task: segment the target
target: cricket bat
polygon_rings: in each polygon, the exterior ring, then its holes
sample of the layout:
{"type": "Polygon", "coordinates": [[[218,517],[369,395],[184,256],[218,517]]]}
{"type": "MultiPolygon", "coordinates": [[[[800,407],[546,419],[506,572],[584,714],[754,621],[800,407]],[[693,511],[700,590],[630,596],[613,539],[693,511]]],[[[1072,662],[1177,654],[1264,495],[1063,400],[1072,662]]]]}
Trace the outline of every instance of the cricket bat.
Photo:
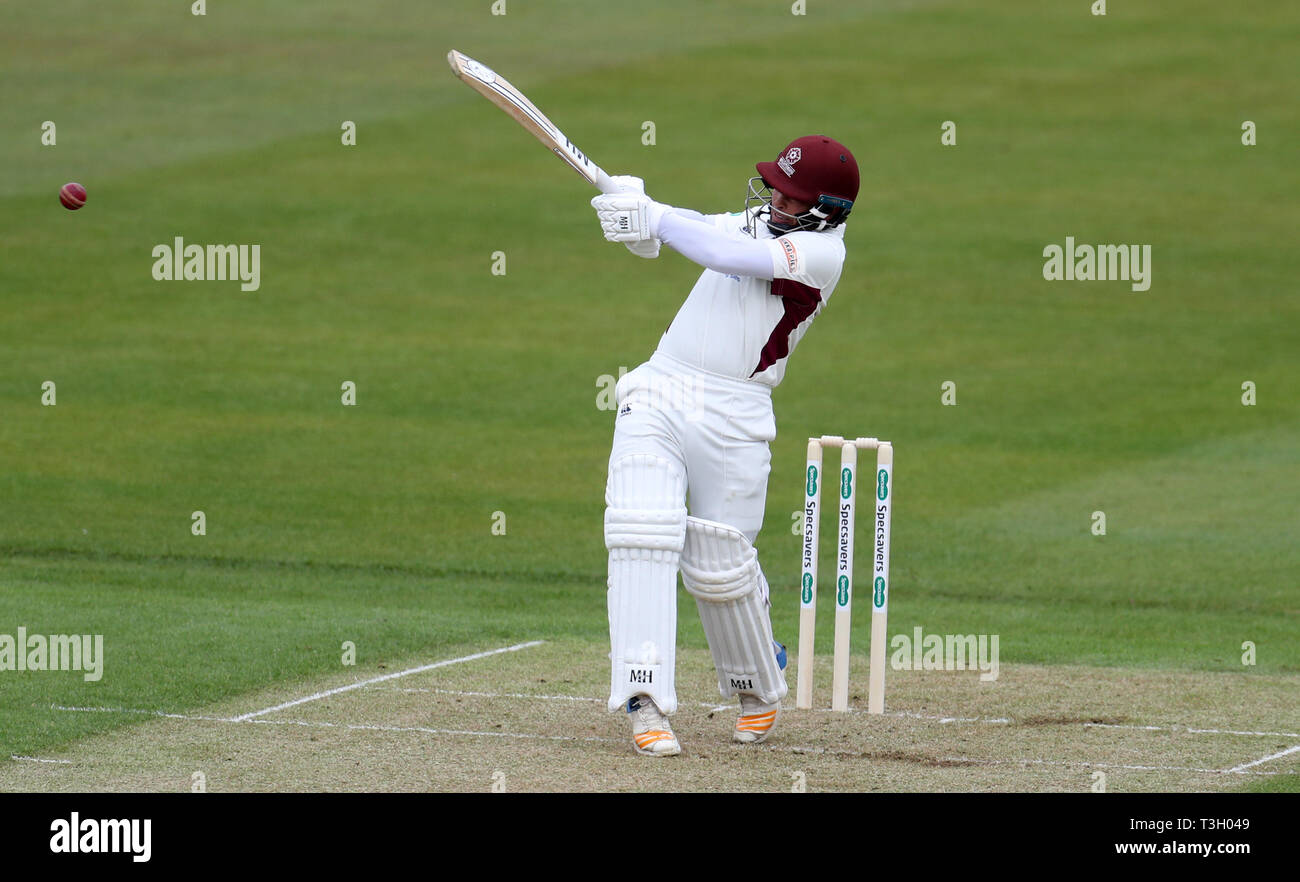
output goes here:
{"type": "Polygon", "coordinates": [[[451,69],[461,80],[498,106],[545,145],[576,172],[603,193],[614,193],[620,190],[605,171],[592,161],[521,92],[508,81],[483,64],[455,50],[451,50],[447,57],[451,69]]]}

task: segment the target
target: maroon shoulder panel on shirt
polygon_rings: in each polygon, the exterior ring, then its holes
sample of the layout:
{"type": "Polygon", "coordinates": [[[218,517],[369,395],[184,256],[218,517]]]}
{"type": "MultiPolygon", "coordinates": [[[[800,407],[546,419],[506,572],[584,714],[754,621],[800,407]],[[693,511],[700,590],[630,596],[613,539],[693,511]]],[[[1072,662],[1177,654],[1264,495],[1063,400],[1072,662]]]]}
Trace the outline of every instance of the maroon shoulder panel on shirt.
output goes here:
{"type": "Polygon", "coordinates": [[[789,279],[774,279],[771,283],[771,294],[783,298],[784,312],[762,349],[758,365],[750,376],[755,376],[789,354],[790,334],[806,319],[813,314],[821,300],[819,289],[789,279]]]}

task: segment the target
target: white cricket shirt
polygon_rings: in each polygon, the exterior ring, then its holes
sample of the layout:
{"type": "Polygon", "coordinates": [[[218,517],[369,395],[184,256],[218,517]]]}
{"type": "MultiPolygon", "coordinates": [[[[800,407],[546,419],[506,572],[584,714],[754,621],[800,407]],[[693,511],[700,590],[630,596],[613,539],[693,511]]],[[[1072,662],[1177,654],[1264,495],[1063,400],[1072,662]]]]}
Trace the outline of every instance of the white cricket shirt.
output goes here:
{"type": "MultiPolygon", "coordinates": [[[[715,374],[776,388],[784,376],[787,360],[832,293],[840,277],[845,256],[844,224],[823,232],[797,231],[774,238],[763,222],[758,224],[758,241],[769,247],[773,280],[728,274],[705,268],[659,344],[657,351],[687,364],[715,374]]],[[[702,216],[705,221],[731,237],[754,242],[746,227],[746,214],[738,213],[702,216]]]]}

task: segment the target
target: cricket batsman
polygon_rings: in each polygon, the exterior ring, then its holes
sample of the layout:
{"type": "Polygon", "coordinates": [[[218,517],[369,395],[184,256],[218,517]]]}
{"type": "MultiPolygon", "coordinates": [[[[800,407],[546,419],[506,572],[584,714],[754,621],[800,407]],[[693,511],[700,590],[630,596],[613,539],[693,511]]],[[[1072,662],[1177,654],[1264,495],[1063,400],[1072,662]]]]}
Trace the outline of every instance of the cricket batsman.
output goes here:
{"type": "Polygon", "coordinates": [[[649,360],[624,376],[616,386],[617,412],[607,478],[604,536],[608,554],[608,607],[612,666],[609,710],[627,709],[636,752],[654,757],[682,752],[668,718],[678,708],[675,688],[676,582],[679,569],[685,589],[695,597],[724,697],[739,696],[740,712],[732,737],[742,743],[761,743],[773,732],[785,694],[785,648],[772,637],[769,588],[753,545],[762,525],[770,463],[769,443],[776,434],[770,391],[782,381],[789,357],[835,289],[845,257],[844,224],[859,190],[859,168],[849,148],[826,136],[812,135],[793,140],[773,162],[758,162],[742,212],[709,216],[649,199],[639,178],[621,176],[624,191],[592,199],[606,239],[623,244],[642,257],[656,257],[663,243],[705,268],[649,360]]]}

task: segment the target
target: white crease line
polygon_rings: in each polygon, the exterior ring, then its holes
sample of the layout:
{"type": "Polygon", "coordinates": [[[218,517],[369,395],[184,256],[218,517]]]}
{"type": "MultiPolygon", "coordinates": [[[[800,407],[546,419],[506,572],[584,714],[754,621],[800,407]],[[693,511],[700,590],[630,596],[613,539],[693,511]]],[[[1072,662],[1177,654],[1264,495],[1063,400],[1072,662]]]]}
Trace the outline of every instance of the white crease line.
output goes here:
{"type": "Polygon", "coordinates": [[[604,703],[604,699],[578,696],[526,694],[522,693],[496,693],[430,688],[414,688],[393,687],[373,691],[388,691],[402,693],[417,693],[440,694],[469,697],[500,698],[532,699],[554,701],[566,701],[604,703]]]}
{"type": "MultiPolygon", "coordinates": [[[[469,697],[527,699],[549,701],[566,701],[605,704],[607,700],[602,698],[579,696],[514,693],[499,693],[429,688],[388,688],[373,691],[389,691],[403,693],[439,694],[469,697]]],[[[719,705],[709,702],[680,702],[678,706],[690,706],[706,708],[712,711],[725,710],[739,710],[738,705],[719,705]]]]}
{"type": "MultiPolygon", "coordinates": [[[[586,737],[524,733],[445,729],[422,727],[404,727],[373,724],[352,724],[321,721],[277,720],[191,715],[145,710],[105,707],[72,707],[53,705],[53,709],[72,712],[113,713],[140,714],[187,721],[293,726],[398,732],[417,732],[431,734],[498,737],[545,740],[618,742],[622,740],[593,736],[586,737]]],[[[71,762],[58,760],[46,760],[46,762],[71,762]]]]}
{"type": "MultiPolygon", "coordinates": [[[[866,710],[858,708],[850,708],[845,711],[834,711],[830,707],[814,708],[814,712],[828,712],[838,714],[858,714],[871,716],[926,720],[937,722],[941,724],[960,723],[976,723],[1005,725],[1016,722],[1009,718],[960,717],[931,715],[901,711],[885,712],[881,714],[871,714],[866,710]]],[[[782,710],[798,712],[790,707],[782,710]]]]}
{"type": "Polygon", "coordinates": [[[1295,733],[1279,732],[1232,730],[1204,729],[1176,726],[1163,727],[1150,725],[1146,726],[1139,725],[1084,723],[1085,727],[1124,729],[1151,731],[1165,731],[1188,734],[1209,734],[1274,737],[1300,738],[1300,734],[1295,733]]]}
{"type": "MultiPolygon", "coordinates": [[[[390,691],[402,693],[415,693],[438,694],[471,697],[527,699],[550,701],[568,701],[604,704],[606,700],[601,698],[561,695],[551,695],[516,693],[499,693],[415,687],[398,687],[374,691],[390,691]]],[[[885,716],[931,720],[944,724],[966,722],[998,724],[1009,724],[1013,722],[1010,718],[970,718],[919,714],[908,712],[888,712],[885,716]]],[[[680,702],[679,707],[691,706],[707,709],[711,712],[730,711],[738,710],[738,704],[725,704],[721,705],[711,702],[680,702]]],[[[852,707],[848,712],[854,714],[863,714],[868,712],[852,707]]],[[[793,709],[785,708],[788,712],[793,709]]]]}
{"type": "Polygon", "coordinates": [[[50,707],[55,710],[74,712],[134,714],[185,720],[196,720],[230,722],[235,718],[204,715],[189,715],[155,710],[97,706],[72,707],[54,704],[50,707]]]}
{"type": "Polygon", "coordinates": [[[571,741],[599,741],[608,742],[622,740],[591,736],[586,737],[508,732],[504,731],[494,732],[471,730],[440,729],[425,727],[404,727],[373,724],[350,724],[319,721],[265,720],[261,719],[242,721],[232,719],[221,722],[246,722],[251,724],[274,725],[292,725],[310,727],[340,728],[350,730],[366,730],[390,732],[414,732],[439,735],[480,736],[525,739],[571,741]]]}
{"type": "MultiPolygon", "coordinates": [[[[966,764],[975,765],[1030,765],[1077,766],[1097,768],[1113,768],[1129,770],[1178,771],[1218,774],[1238,773],[1247,775],[1270,776],[1288,773],[1270,772],[1254,772],[1174,766],[1138,765],[1128,765],[1089,761],[1058,761],[1035,759],[990,760],[956,756],[934,758],[918,756],[914,761],[899,757],[883,757],[901,762],[966,764]]],[[[769,750],[792,752],[798,754],[825,754],[869,758],[869,752],[844,749],[771,745],[769,750]]]]}
{"type": "MultiPolygon", "coordinates": [[[[1029,764],[1060,766],[1076,766],[1147,771],[1181,771],[1214,774],[1226,774],[1237,770],[1229,770],[1174,766],[1152,765],[1137,765],[1084,761],[1057,761],[1037,759],[1005,760],[983,760],[952,757],[948,759],[984,765],[1029,764]]],[[[1272,775],[1278,773],[1243,773],[1260,775],[1261,774],[1272,775]]]]}
{"type": "Polygon", "coordinates": [[[931,715],[902,711],[885,712],[881,714],[872,714],[868,711],[860,708],[849,708],[845,711],[837,712],[828,707],[812,709],[816,712],[842,713],[875,716],[917,719],[935,721],[942,724],[959,723],[1012,724],[1013,720],[1009,718],[960,717],[931,715]]]}
{"type": "Polygon", "coordinates": [[[40,758],[34,757],[15,755],[11,755],[11,759],[17,761],[25,761],[50,764],[72,764],[72,761],[66,760],[40,758]]]}
{"type": "Polygon", "coordinates": [[[546,641],[533,641],[424,665],[331,689],[232,718],[234,721],[241,722],[291,707],[350,691],[373,684],[456,664],[542,645],[546,641]]]}
{"type": "Polygon", "coordinates": [[[991,724],[1012,724],[1013,720],[1006,718],[972,718],[950,717],[939,717],[916,714],[900,713],[897,715],[907,717],[907,716],[925,719],[937,720],[940,724],[945,724],[957,722],[971,722],[991,724]]]}
{"type": "Polygon", "coordinates": [[[1257,760],[1240,765],[1226,771],[1230,773],[1238,773],[1250,768],[1288,755],[1300,751],[1300,745],[1295,745],[1287,749],[1270,755],[1257,760]]]}

